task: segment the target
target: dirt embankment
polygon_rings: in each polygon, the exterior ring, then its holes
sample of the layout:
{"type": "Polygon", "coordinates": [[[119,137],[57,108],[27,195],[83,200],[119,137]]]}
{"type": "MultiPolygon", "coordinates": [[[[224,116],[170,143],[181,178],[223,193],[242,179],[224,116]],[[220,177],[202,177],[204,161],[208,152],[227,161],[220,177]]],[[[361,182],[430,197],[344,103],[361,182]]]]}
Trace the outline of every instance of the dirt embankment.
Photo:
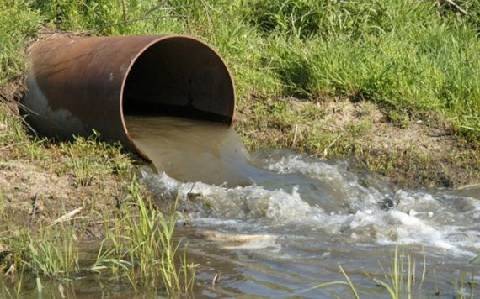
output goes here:
{"type": "Polygon", "coordinates": [[[470,142],[455,134],[447,122],[437,115],[426,115],[421,118],[413,118],[384,109],[372,102],[365,101],[355,102],[348,99],[330,98],[315,102],[298,100],[293,98],[281,99],[252,98],[239,104],[238,127],[251,149],[270,147],[285,147],[312,154],[325,159],[352,159],[352,165],[360,170],[365,169],[384,176],[400,186],[416,188],[429,187],[454,187],[480,183],[480,145],[470,142]]]}
{"type": "Polygon", "coordinates": [[[24,227],[36,228],[52,224],[55,220],[72,211],[77,210],[74,216],[77,225],[86,226],[81,230],[85,238],[94,238],[99,237],[103,221],[118,212],[118,208],[128,196],[127,188],[130,183],[133,170],[132,162],[129,156],[121,151],[118,147],[97,142],[94,138],[78,138],[69,142],[57,142],[45,139],[30,132],[19,113],[18,102],[24,91],[23,78],[13,81],[0,87],[0,235],[24,227]]]}

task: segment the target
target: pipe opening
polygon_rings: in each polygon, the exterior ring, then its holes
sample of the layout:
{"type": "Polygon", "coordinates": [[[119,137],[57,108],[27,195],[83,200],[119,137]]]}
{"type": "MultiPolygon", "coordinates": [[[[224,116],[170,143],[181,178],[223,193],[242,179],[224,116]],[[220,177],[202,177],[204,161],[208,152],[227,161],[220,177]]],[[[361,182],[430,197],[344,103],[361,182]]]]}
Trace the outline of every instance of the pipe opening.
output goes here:
{"type": "Polygon", "coordinates": [[[179,36],[171,36],[159,40],[145,49],[141,53],[133,63],[126,79],[123,94],[123,112],[125,116],[134,115],[153,115],[157,116],[165,115],[204,119],[221,122],[231,123],[234,109],[234,90],[231,77],[224,63],[215,51],[196,39],[179,36]]]}

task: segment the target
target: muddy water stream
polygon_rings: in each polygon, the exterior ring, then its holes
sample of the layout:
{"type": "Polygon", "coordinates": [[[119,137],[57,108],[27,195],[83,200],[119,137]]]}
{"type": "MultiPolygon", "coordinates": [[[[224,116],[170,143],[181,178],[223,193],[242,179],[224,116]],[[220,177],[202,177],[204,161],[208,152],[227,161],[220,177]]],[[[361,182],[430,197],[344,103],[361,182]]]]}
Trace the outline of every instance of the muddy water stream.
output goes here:
{"type": "Polygon", "coordinates": [[[182,118],[164,117],[129,117],[125,118],[130,136],[133,138],[138,147],[152,159],[152,163],[159,172],[164,172],[181,181],[200,181],[211,184],[222,184],[226,182],[229,186],[245,185],[253,183],[250,178],[257,171],[248,163],[247,152],[239,138],[232,128],[227,127],[223,124],[182,118]]]}
{"type": "Polygon", "coordinates": [[[319,283],[343,279],[337,265],[343,266],[364,298],[388,298],[388,293],[372,281],[372,277],[385,280],[385,272],[389,272],[395,247],[399,245],[403,252],[412,254],[416,261],[416,283],[414,289],[417,297],[451,298],[459,292],[470,294],[472,286],[480,296],[478,286],[465,283],[462,288],[454,285],[465,273],[469,280],[479,280],[480,265],[470,262],[480,251],[480,188],[473,187],[460,190],[402,190],[366,173],[360,174],[350,170],[348,163],[341,161],[328,162],[284,151],[254,153],[249,157],[234,130],[223,125],[183,119],[130,117],[125,120],[130,133],[140,148],[152,157],[156,172],[146,168],[141,171],[141,178],[161,200],[179,198],[182,210],[186,211],[184,226],[178,229],[178,234],[186,240],[191,257],[200,265],[197,292],[198,297],[232,297],[243,296],[331,298],[348,298],[352,294],[343,286],[316,288],[319,283]]]}

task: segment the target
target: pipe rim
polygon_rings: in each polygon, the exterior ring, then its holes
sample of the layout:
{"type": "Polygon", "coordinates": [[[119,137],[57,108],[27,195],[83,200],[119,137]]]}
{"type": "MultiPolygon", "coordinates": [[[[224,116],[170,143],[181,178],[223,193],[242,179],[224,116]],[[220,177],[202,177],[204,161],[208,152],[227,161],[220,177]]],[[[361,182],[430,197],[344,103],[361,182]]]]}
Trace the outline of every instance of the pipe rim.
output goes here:
{"type": "Polygon", "coordinates": [[[221,63],[229,77],[232,93],[232,105],[230,115],[230,120],[229,125],[232,126],[234,121],[234,117],[236,102],[235,86],[233,77],[223,58],[219,54],[216,50],[204,42],[197,38],[190,36],[178,34],[172,34],[168,35],[160,36],[158,38],[154,39],[143,47],[131,60],[126,70],[122,79],[122,83],[120,89],[120,110],[119,110],[122,127],[128,143],[140,157],[150,162],[152,160],[143,152],[140,149],[135,143],[129,134],[126,124],[123,107],[124,101],[124,94],[126,82],[132,68],[140,57],[153,46],[165,40],[174,39],[183,39],[192,41],[198,43],[212,52],[221,63]]]}

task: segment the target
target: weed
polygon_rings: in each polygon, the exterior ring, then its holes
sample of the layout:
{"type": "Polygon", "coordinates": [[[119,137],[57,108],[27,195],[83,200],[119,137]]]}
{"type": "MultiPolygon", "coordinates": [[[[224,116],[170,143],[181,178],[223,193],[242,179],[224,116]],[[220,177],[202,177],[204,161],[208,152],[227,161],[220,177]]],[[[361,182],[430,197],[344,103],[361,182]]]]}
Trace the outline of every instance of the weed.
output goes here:
{"type": "Polygon", "coordinates": [[[121,176],[127,176],[131,168],[131,162],[128,156],[122,154],[119,145],[111,145],[104,143],[98,142],[99,134],[95,131],[92,136],[87,138],[76,136],[72,143],[63,143],[59,145],[60,153],[67,156],[68,159],[63,172],[71,171],[76,180],[77,184],[81,186],[87,186],[92,184],[95,178],[99,178],[112,173],[121,176]]]}
{"type": "Polygon", "coordinates": [[[35,276],[42,275],[55,278],[69,278],[72,273],[78,271],[78,255],[77,240],[74,231],[70,228],[63,227],[57,228],[50,228],[46,227],[41,229],[37,236],[25,230],[21,231],[12,237],[6,239],[8,246],[14,255],[14,257],[11,261],[14,268],[27,270],[35,276]]]}
{"type": "MultiPolygon", "coordinates": [[[[396,246],[392,259],[390,268],[386,271],[380,263],[380,266],[384,276],[383,280],[376,277],[372,277],[368,274],[366,274],[377,286],[382,287],[391,299],[395,299],[406,298],[410,299],[415,297],[418,292],[421,292],[427,270],[425,255],[423,261],[423,270],[421,276],[417,276],[416,262],[413,256],[409,254],[404,255],[396,246]]],[[[455,282],[456,292],[457,294],[455,298],[473,298],[473,289],[475,285],[474,279],[472,273],[472,279],[466,279],[466,273],[460,273],[459,278],[455,282]]],[[[342,266],[338,266],[340,271],[345,280],[334,281],[319,284],[309,289],[303,290],[298,294],[305,293],[317,288],[326,288],[331,286],[340,285],[347,286],[350,290],[355,298],[360,299],[359,293],[342,266]]]]}
{"type": "Polygon", "coordinates": [[[185,251],[183,256],[179,255],[179,244],[174,241],[173,234],[177,219],[175,206],[168,216],[155,209],[152,204],[144,199],[136,179],[134,178],[129,188],[129,192],[132,202],[138,210],[134,215],[131,208],[124,209],[122,217],[115,220],[113,227],[107,229],[105,242],[99,252],[97,262],[92,269],[97,270],[110,269],[114,275],[120,276],[125,275],[135,288],[138,284],[155,288],[161,284],[170,295],[181,293],[187,294],[191,291],[195,278],[195,265],[188,264],[185,251]]]}

